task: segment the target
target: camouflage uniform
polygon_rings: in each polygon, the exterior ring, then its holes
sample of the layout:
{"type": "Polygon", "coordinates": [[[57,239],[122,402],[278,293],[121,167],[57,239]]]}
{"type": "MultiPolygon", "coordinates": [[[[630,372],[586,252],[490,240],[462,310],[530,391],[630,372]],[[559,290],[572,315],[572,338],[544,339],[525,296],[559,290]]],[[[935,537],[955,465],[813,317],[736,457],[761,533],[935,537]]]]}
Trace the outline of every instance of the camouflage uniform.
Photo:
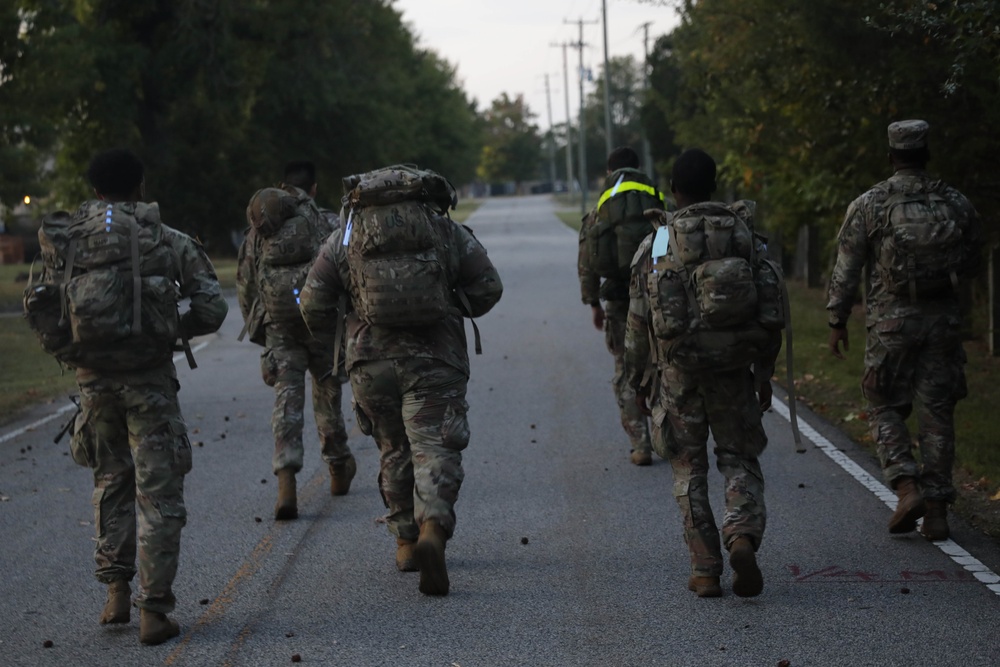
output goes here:
{"type": "Polygon", "coordinates": [[[626,381],[624,369],[624,348],[625,332],[628,309],[628,285],[619,280],[607,279],[602,282],[599,275],[590,268],[587,258],[586,241],[588,230],[596,221],[596,211],[592,211],[583,220],[580,232],[578,259],[578,273],[583,304],[598,308],[604,299],[604,330],[606,347],[613,357],[615,370],[612,380],[612,384],[620,413],[621,424],[629,438],[632,450],[636,452],[651,452],[649,427],[647,419],[641,412],[635,402],[635,393],[626,381]]]}
{"type": "MultiPolygon", "coordinates": [[[[172,360],[158,367],[130,372],[110,373],[81,368],[75,371],[81,399],[81,411],[76,420],[71,446],[74,461],[94,469],[93,503],[95,510],[97,579],[105,584],[131,580],[136,571],[137,532],[136,523],[138,506],[139,593],[135,605],[154,612],[168,613],[176,606],[172,586],[178,564],[181,530],[187,521],[182,489],[185,475],[190,470],[193,456],[177,398],[179,386],[172,360]]],[[[178,277],[182,298],[190,299],[190,309],[181,316],[181,329],[188,338],[214,332],[220,327],[228,311],[213,266],[199,244],[186,235],[164,226],[164,236],[178,258],[178,277]]]]}
{"type": "MultiPolygon", "coordinates": [[[[342,385],[345,380],[342,371],[333,372],[335,345],[333,331],[311,333],[302,321],[273,321],[267,312],[254,313],[254,302],[258,299],[257,262],[261,240],[256,233],[248,232],[247,238],[240,248],[237,279],[238,299],[244,318],[261,317],[264,339],[250,339],[265,345],[261,357],[261,370],[264,383],[275,389],[275,401],[271,422],[275,443],[272,461],[273,473],[286,468],[297,474],[302,468],[304,456],[303,440],[305,392],[305,375],[308,370],[312,378],[312,404],[321,446],[321,458],[328,464],[342,464],[351,457],[342,409],[342,385]]],[[[316,222],[317,244],[322,243],[339,223],[337,216],[324,215],[310,199],[305,206],[311,219],[316,222]]],[[[308,196],[302,189],[285,185],[284,190],[298,197],[308,196]]]]}
{"type": "MultiPolygon", "coordinates": [[[[925,499],[952,502],[956,496],[951,477],[954,458],[954,407],[967,391],[964,371],[965,357],[960,338],[961,313],[958,295],[950,292],[936,298],[921,297],[916,301],[889,293],[877,270],[885,224],[883,206],[891,190],[933,183],[931,177],[921,169],[899,169],[892,177],[878,184],[851,203],[838,236],[838,256],[829,287],[828,311],[830,327],[845,327],[864,273],[867,339],[862,390],[867,402],[871,435],[875,441],[886,481],[894,488],[899,478],[911,477],[919,481],[925,499]],[[905,422],[912,410],[914,397],[919,399],[917,439],[923,465],[918,465],[913,455],[911,438],[905,422]]],[[[943,186],[938,190],[960,216],[967,259],[962,277],[974,276],[981,264],[980,248],[983,241],[979,217],[970,202],[954,188],[943,186]]]]}
{"type": "MultiPolygon", "coordinates": [[[[416,541],[421,523],[433,519],[450,537],[455,527],[454,505],[463,479],[462,455],[470,436],[467,418],[466,387],[470,371],[463,318],[457,314],[445,317],[439,324],[417,329],[377,327],[363,322],[352,309],[347,315],[347,365],[362,431],[370,431],[380,448],[379,486],[388,511],[388,529],[399,538],[416,541]]],[[[473,317],[487,313],[501,298],[502,283],[485,250],[469,229],[441,216],[433,217],[449,282],[466,293],[473,317]]],[[[339,300],[344,294],[356,299],[356,286],[351,282],[342,230],[337,230],[328,239],[308,276],[301,298],[302,313],[311,331],[332,331],[336,326],[339,300]]]]}
{"type": "Polygon", "coordinates": [[[647,278],[652,268],[652,235],[641,244],[634,261],[625,342],[626,381],[636,391],[651,394],[654,448],[663,450],[672,467],[674,480],[673,492],[683,516],[685,541],[689,548],[692,576],[719,577],[723,569],[721,546],[729,547],[739,536],[749,537],[756,549],[760,547],[766,524],[763,477],[758,460],[767,443],[755,387],[773,375],[774,363],[780,347],[780,334],[776,334],[775,345],[750,367],[714,372],[694,373],[682,370],[666,361],[668,344],[652,336],[647,278]],[[722,545],[709,500],[707,443],[710,430],[714,440],[718,469],[726,479],[722,545]],[[659,374],[654,386],[643,387],[650,358],[656,362],[659,374]]]}

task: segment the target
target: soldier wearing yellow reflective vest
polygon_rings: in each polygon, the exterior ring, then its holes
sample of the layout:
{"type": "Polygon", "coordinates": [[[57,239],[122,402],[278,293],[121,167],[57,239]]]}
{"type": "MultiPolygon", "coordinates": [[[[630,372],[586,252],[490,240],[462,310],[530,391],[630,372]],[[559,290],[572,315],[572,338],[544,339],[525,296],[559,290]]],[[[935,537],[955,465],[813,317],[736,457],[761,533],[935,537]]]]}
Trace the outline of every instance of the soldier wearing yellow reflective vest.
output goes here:
{"type": "Polygon", "coordinates": [[[629,302],[629,268],[635,251],[646,236],[653,231],[652,224],[642,215],[645,209],[665,207],[664,196],[645,173],[639,170],[639,157],[630,147],[618,147],[608,157],[605,191],[600,198],[597,207],[583,218],[579,241],[578,268],[582,301],[592,309],[592,320],[596,329],[604,331],[606,344],[615,361],[613,385],[623,427],[629,438],[631,447],[630,461],[635,465],[648,466],[652,461],[648,421],[635,405],[634,392],[625,380],[623,363],[625,326],[629,302]]]}

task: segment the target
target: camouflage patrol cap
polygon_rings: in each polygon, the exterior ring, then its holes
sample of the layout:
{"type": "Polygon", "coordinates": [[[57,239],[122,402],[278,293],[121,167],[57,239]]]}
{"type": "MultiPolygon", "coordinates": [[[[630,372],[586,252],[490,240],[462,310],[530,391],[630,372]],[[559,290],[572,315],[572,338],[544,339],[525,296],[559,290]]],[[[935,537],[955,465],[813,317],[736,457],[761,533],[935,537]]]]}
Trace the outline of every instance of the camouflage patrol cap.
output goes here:
{"type": "Polygon", "coordinates": [[[258,190],[251,198],[246,211],[247,221],[252,227],[266,237],[271,235],[279,229],[285,221],[295,215],[296,205],[296,198],[278,188],[269,187],[258,190]]]}
{"type": "Polygon", "coordinates": [[[892,122],[888,127],[888,140],[890,148],[901,150],[909,150],[927,148],[928,142],[929,124],[925,121],[917,119],[892,122]]]}

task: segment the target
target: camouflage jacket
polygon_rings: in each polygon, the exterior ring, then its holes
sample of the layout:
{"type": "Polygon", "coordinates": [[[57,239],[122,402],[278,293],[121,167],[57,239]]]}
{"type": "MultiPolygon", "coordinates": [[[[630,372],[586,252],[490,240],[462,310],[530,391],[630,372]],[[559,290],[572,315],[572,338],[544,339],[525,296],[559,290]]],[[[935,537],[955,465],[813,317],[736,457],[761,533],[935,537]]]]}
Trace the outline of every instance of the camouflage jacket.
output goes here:
{"type": "Polygon", "coordinates": [[[579,234],[578,257],[578,274],[580,285],[582,302],[587,305],[598,305],[602,299],[607,302],[620,302],[623,311],[628,300],[628,284],[620,280],[614,279],[602,279],[591,267],[587,250],[587,235],[589,231],[597,222],[597,212],[595,208],[583,217],[579,234]]]}
{"type": "MultiPolygon", "coordinates": [[[[257,259],[260,253],[262,239],[252,228],[248,228],[238,251],[238,260],[236,277],[238,302],[244,321],[248,321],[247,329],[251,342],[264,345],[264,326],[270,323],[270,317],[260,302],[257,275],[259,271],[257,259]]],[[[339,218],[334,212],[319,209],[314,200],[302,189],[289,185],[282,185],[282,189],[295,196],[309,199],[300,206],[298,212],[312,220],[316,235],[316,244],[318,248],[339,225],[339,218]]],[[[300,324],[299,332],[306,331],[300,324]]]]}
{"type": "MultiPolygon", "coordinates": [[[[647,367],[654,363],[657,368],[666,365],[668,343],[657,338],[653,333],[651,323],[651,311],[647,279],[653,268],[652,247],[655,234],[650,234],[641,243],[633,260],[629,292],[630,297],[626,325],[624,362],[626,382],[636,391],[646,381],[647,367]]],[[[782,339],[780,332],[775,332],[773,346],[763,355],[751,364],[757,385],[773,377],[775,361],[781,348],[782,339]]],[[[757,252],[762,254],[765,250],[757,238],[757,252]]]]}
{"type": "MultiPolygon", "coordinates": [[[[827,308],[830,326],[840,326],[847,322],[863,278],[866,309],[866,323],[869,327],[880,321],[918,315],[959,314],[959,300],[952,295],[932,300],[922,299],[915,303],[887,292],[881,282],[878,271],[872,269],[877,263],[886,222],[883,213],[883,206],[893,185],[918,180],[932,183],[931,177],[924,170],[907,169],[897,171],[892,177],[874,186],[850,204],[838,236],[838,249],[836,263],[829,283],[827,308]]],[[[963,237],[968,261],[961,277],[966,278],[975,276],[981,268],[983,235],[980,218],[971,203],[954,188],[944,185],[940,192],[961,216],[960,224],[964,224],[963,237]]]]}
{"type": "MultiPolygon", "coordinates": [[[[182,300],[188,300],[188,309],[180,315],[180,330],[185,338],[191,338],[216,332],[225,320],[229,306],[223,295],[215,269],[200,243],[187,235],[162,224],[165,239],[171,247],[177,259],[180,295],[182,300]]],[[[81,369],[77,369],[78,380],[99,376],[106,376],[111,374],[81,369]]],[[[102,208],[106,206],[106,202],[94,202],[102,208]]],[[[176,374],[171,364],[170,373],[176,374]]]]}
{"type": "MultiPolygon", "coordinates": [[[[361,361],[417,357],[434,358],[455,367],[468,375],[470,371],[464,321],[459,315],[444,318],[438,325],[416,329],[387,328],[369,325],[355,315],[352,304],[348,306],[346,321],[346,361],[348,370],[361,361]]],[[[488,312],[501,298],[503,288],[499,275],[483,247],[468,228],[441,215],[433,218],[444,247],[439,250],[446,263],[445,269],[450,285],[463,290],[470,304],[472,317],[478,317],[488,312]]],[[[337,229],[325,243],[307,278],[301,297],[300,306],[306,324],[313,333],[334,331],[337,324],[339,299],[345,296],[349,304],[356,294],[347,263],[347,248],[343,244],[343,229],[337,229]]]]}

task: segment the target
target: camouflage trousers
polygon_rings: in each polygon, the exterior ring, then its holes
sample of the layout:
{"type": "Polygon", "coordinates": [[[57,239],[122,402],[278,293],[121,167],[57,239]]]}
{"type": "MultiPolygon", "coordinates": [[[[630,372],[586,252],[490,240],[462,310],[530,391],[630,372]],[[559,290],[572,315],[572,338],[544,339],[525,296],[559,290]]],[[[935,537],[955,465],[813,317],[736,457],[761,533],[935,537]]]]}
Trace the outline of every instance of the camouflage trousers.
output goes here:
{"type": "Polygon", "coordinates": [[[414,540],[418,537],[420,524],[428,520],[435,520],[450,537],[457,521],[454,508],[464,476],[462,454],[470,439],[466,400],[467,378],[463,372],[438,360],[427,358],[407,358],[360,362],[351,367],[350,376],[356,405],[371,422],[372,434],[380,450],[379,488],[388,511],[387,522],[390,532],[400,538],[414,540]]]}
{"type": "Polygon", "coordinates": [[[626,300],[623,307],[615,302],[607,302],[604,324],[605,341],[607,348],[614,358],[614,374],[612,383],[620,414],[621,423],[628,437],[633,451],[651,452],[649,425],[646,417],[641,412],[635,402],[635,392],[628,383],[625,373],[624,361],[625,349],[625,338],[628,302],[626,300]]]}
{"type": "Polygon", "coordinates": [[[955,454],[954,410],[957,402],[967,394],[964,366],[966,359],[960,338],[960,321],[951,316],[897,318],[877,323],[868,330],[862,390],[869,404],[870,432],[876,444],[885,479],[893,488],[900,477],[913,477],[918,479],[926,498],[953,502],[956,494],[952,481],[952,471],[955,454]],[[912,411],[914,398],[920,399],[917,414],[917,441],[921,462],[917,464],[906,420],[912,411]]]}
{"type": "Polygon", "coordinates": [[[308,370],[312,378],[312,405],[321,447],[321,458],[328,463],[341,463],[351,457],[342,409],[342,378],[336,373],[329,374],[333,364],[334,350],[332,342],[312,339],[302,326],[300,331],[270,324],[266,328],[266,346],[261,358],[262,375],[266,384],[275,389],[275,401],[271,422],[275,442],[272,464],[274,474],[283,469],[290,469],[296,473],[302,469],[304,456],[303,440],[305,393],[305,375],[308,370]]]}
{"type": "Polygon", "coordinates": [[[114,379],[89,373],[77,373],[82,408],[76,422],[70,450],[75,461],[92,469],[94,477],[93,505],[95,510],[97,579],[106,585],[116,581],[130,581],[135,574],[138,542],[139,584],[136,606],[166,614],[174,609],[175,603],[172,587],[178,564],[181,531],[187,520],[183,494],[184,477],[191,469],[192,453],[177,399],[178,384],[171,367],[124,376],[116,374],[114,379]]]}
{"type": "Polygon", "coordinates": [[[696,576],[721,576],[723,565],[719,533],[709,500],[707,443],[710,429],[715,442],[714,450],[718,469],[725,478],[725,509],[722,528],[722,542],[727,547],[739,536],[749,537],[757,550],[761,544],[766,522],[764,495],[764,480],[758,460],[767,443],[750,371],[745,369],[715,373],[689,373],[668,365],[662,370],[660,390],[662,429],[669,461],[673,471],[673,491],[683,516],[685,541],[690,553],[692,574],[696,576]]]}

